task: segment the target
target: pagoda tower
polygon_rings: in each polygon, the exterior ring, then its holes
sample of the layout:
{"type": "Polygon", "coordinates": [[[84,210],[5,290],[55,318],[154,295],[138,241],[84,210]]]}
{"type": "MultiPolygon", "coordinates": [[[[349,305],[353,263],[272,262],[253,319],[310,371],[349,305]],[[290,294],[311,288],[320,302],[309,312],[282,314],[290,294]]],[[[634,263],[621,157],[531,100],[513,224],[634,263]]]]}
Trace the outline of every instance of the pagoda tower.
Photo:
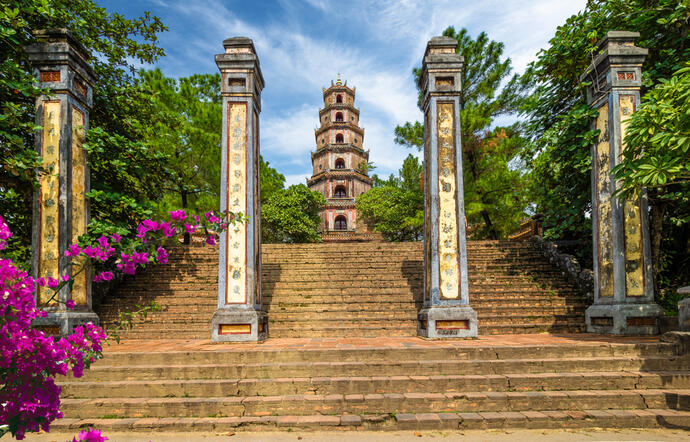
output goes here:
{"type": "Polygon", "coordinates": [[[368,175],[369,150],[363,150],[364,129],[359,127],[359,109],[354,107],[355,89],[347,87],[347,82],[343,84],[338,74],[338,80],[327,89],[323,89],[324,108],[319,111],[320,128],[315,129],[316,149],[311,155],[314,174],[307,181],[307,186],[313,191],[319,192],[326,198],[326,204],[321,212],[322,223],[321,230],[325,241],[359,240],[366,239],[362,233],[367,232],[367,226],[362,222],[357,221],[356,198],[371,188],[373,181],[368,175]]]}

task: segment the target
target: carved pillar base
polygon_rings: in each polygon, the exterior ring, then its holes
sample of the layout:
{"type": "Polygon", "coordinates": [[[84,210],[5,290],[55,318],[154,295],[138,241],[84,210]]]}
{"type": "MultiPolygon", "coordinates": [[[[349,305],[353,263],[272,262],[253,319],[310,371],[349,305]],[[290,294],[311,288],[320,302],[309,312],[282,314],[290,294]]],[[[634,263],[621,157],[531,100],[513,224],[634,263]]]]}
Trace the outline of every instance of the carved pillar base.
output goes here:
{"type": "Polygon", "coordinates": [[[418,314],[418,335],[427,338],[435,339],[438,338],[461,338],[476,337],[478,333],[477,326],[477,314],[471,307],[467,306],[452,307],[434,306],[422,308],[418,314]]]}
{"type": "Polygon", "coordinates": [[[258,311],[252,308],[242,309],[235,308],[227,309],[219,309],[213,314],[211,323],[212,339],[215,342],[259,341],[266,340],[268,333],[268,317],[264,311],[258,311]]]}
{"type": "Polygon", "coordinates": [[[653,303],[647,304],[627,304],[593,305],[587,309],[585,314],[587,327],[587,331],[591,333],[622,335],[655,335],[659,333],[658,317],[663,315],[663,311],[661,307],[653,303]]]}
{"type": "Polygon", "coordinates": [[[72,333],[73,329],[78,326],[91,322],[95,325],[99,325],[99,319],[96,313],[92,312],[58,311],[54,312],[47,312],[47,317],[41,318],[35,318],[32,322],[32,326],[43,330],[50,334],[58,334],[65,336],[72,333]],[[57,333],[52,333],[53,330],[57,333]]]}

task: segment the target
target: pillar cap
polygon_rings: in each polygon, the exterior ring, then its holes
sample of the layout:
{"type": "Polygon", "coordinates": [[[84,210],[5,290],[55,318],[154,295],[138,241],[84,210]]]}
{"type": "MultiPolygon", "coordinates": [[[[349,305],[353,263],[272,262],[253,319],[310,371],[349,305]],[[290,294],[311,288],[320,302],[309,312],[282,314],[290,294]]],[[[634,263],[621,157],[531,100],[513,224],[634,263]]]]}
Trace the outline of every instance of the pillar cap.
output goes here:
{"type": "Polygon", "coordinates": [[[90,53],[77,39],[70,31],[64,28],[53,28],[49,29],[37,30],[33,32],[36,42],[27,46],[26,51],[29,59],[34,66],[69,65],[76,71],[89,83],[93,84],[95,75],[93,70],[88,62],[91,57],[90,53]]]}
{"type": "Polygon", "coordinates": [[[641,66],[644,62],[648,53],[648,49],[635,46],[635,42],[640,36],[640,32],[624,31],[608,31],[600,40],[597,45],[598,49],[594,58],[586,70],[580,77],[580,81],[587,81],[592,74],[600,74],[611,67],[611,65],[626,65],[641,66]]]}
{"type": "Polygon", "coordinates": [[[434,54],[455,54],[458,44],[457,40],[451,37],[445,36],[437,36],[431,38],[427,44],[425,52],[424,57],[434,54]]]}
{"type": "Polygon", "coordinates": [[[246,53],[256,55],[256,51],[252,39],[245,37],[236,36],[223,40],[223,46],[225,49],[225,53],[229,54],[236,53],[246,53]]]}

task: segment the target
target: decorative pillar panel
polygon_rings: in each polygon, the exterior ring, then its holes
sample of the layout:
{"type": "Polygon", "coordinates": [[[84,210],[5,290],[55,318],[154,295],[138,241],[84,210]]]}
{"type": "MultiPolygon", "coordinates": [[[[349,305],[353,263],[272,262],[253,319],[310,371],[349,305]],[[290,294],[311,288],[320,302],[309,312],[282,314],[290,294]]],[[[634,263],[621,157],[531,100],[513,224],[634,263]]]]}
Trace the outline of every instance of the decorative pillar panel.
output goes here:
{"type": "Polygon", "coordinates": [[[212,318],[212,340],[217,341],[256,341],[266,339],[268,331],[267,315],[262,311],[260,285],[261,285],[259,151],[259,116],[261,105],[260,96],[264,83],[255,49],[252,40],[244,37],[233,37],[222,42],[226,53],[216,55],[215,60],[221,73],[221,88],[223,111],[221,183],[221,209],[248,215],[249,219],[246,223],[233,226],[221,234],[220,246],[218,308],[212,318]]]}
{"type": "Polygon", "coordinates": [[[617,188],[617,183],[611,173],[612,169],[619,164],[623,149],[627,121],[640,103],[641,68],[648,51],[633,44],[640,34],[636,32],[610,31],[599,43],[599,52],[581,79],[591,83],[587,90],[588,103],[597,109],[598,114],[593,126],[600,131],[599,139],[592,148],[592,212],[594,271],[594,303],[585,311],[588,332],[615,334],[658,334],[658,318],[662,313],[661,308],[655,304],[651,264],[651,252],[647,220],[647,202],[645,193],[623,201],[613,195],[617,188]]]}
{"type": "Polygon", "coordinates": [[[424,306],[418,315],[418,335],[430,338],[460,338],[477,336],[477,314],[469,305],[463,181],[459,97],[461,89],[461,74],[464,58],[456,53],[457,41],[449,37],[434,37],[428,43],[423,62],[419,85],[423,95],[423,109],[425,116],[425,173],[425,242],[424,306]]]}
{"type": "MultiPolygon", "coordinates": [[[[94,74],[88,63],[89,55],[83,46],[67,31],[62,29],[36,31],[37,43],[27,47],[27,53],[41,87],[48,89],[49,93],[38,97],[36,103],[36,122],[43,128],[37,133],[36,148],[50,172],[40,177],[40,186],[34,197],[33,232],[32,237],[32,265],[35,276],[58,278],[69,271],[70,258],[63,256],[69,245],[78,242],[78,237],[86,232],[89,219],[88,203],[86,197],[89,187],[89,172],[85,152],[82,146],[89,121],[89,115],[92,105],[92,89],[94,74]]],[[[40,288],[37,293],[37,303],[48,312],[47,318],[36,318],[35,325],[56,333],[67,334],[77,325],[90,321],[98,324],[98,318],[92,310],[90,273],[88,269],[73,277],[72,291],[66,285],[53,300],[53,289],[40,288]],[[75,310],[67,310],[63,304],[70,299],[76,303],[75,310]]]]}

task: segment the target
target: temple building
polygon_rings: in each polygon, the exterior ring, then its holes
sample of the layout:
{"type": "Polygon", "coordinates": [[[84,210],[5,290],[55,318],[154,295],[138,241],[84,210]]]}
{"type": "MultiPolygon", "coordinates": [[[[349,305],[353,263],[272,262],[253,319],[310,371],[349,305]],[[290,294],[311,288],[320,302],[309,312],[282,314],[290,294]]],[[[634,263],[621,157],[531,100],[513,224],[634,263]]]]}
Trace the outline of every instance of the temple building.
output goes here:
{"type": "Polygon", "coordinates": [[[373,180],[368,176],[368,167],[369,151],[363,149],[364,129],[359,127],[359,109],[354,106],[355,88],[348,88],[347,81],[344,85],[338,74],[338,80],[327,89],[323,89],[324,108],[319,111],[320,127],[315,130],[316,150],[311,154],[313,169],[313,176],[307,180],[307,186],[313,191],[321,192],[327,201],[321,212],[322,222],[321,228],[324,241],[361,240],[369,239],[367,225],[357,219],[356,198],[371,188],[373,180]]]}

